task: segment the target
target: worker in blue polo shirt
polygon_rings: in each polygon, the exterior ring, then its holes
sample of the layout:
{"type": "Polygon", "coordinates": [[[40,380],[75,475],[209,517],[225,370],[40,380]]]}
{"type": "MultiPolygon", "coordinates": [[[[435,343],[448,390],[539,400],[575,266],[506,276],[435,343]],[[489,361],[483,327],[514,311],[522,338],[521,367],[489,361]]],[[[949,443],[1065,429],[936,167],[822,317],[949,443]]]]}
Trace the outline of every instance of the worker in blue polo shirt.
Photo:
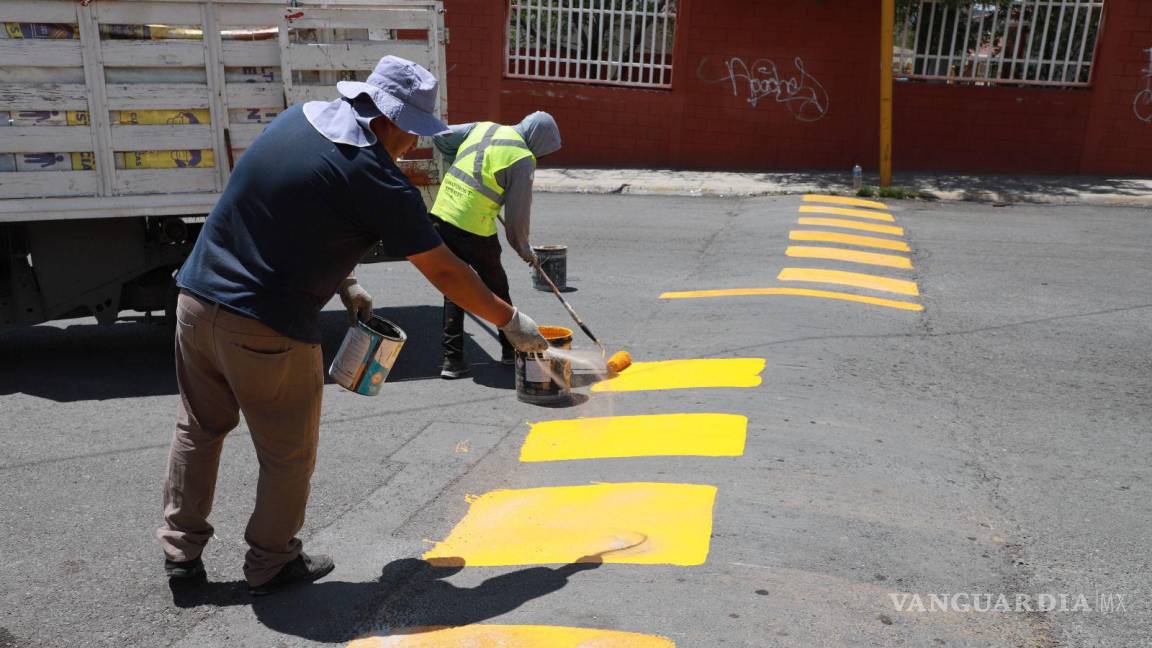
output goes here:
{"type": "Polygon", "coordinates": [[[302,527],[316,455],[324,374],[320,345],[319,312],[338,293],[352,318],[369,319],[373,300],[351,273],[358,261],[378,241],[387,256],[407,258],[444,296],[499,328],[518,350],[543,351],[547,346],[534,321],[488,290],[472,269],[448,250],[430,222],[421,195],[394,162],[424,137],[448,131],[433,114],[438,81],[423,67],[392,55],[382,59],[366,82],[340,82],[338,100],[295,105],[276,118],[243,154],[177,278],[180,294],[177,307],[176,370],[181,397],[164,494],[164,523],[158,531],[170,579],[203,578],[202,551],[214,532],[209,520],[223,439],[244,414],[260,465],[255,506],[244,535],[249,546],[243,570],[251,592],[258,595],[322,577],[334,568],[329,556],[305,554],[296,534],[302,527]]]}

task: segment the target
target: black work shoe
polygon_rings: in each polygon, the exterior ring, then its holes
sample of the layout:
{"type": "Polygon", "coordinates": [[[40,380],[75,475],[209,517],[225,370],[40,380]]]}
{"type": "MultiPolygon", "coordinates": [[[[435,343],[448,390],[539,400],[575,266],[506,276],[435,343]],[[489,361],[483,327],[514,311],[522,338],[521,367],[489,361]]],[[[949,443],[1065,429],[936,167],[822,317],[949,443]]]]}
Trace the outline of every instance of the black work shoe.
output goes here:
{"type": "Polygon", "coordinates": [[[164,567],[166,575],[169,579],[191,580],[192,579],[203,578],[207,575],[201,557],[196,558],[188,561],[174,561],[169,559],[165,559],[164,567]]]}
{"type": "Polygon", "coordinates": [[[501,364],[505,366],[515,366],[515,348],[507,348],[502,350],[501,359],[501,364]]]}
{"type": "Polygon", "coordinates": [[[254,596],[267,595],[294,585],[315,581],[329,574],[334,568],[334,563],[329,556],[321,554],[310,556],[302,552],[295,559],[284,565],[278,573],[270,580],[262,585],[249,587],[249,593],[254,596]]]}
{"type": "Polygon", "coordinates": [[[470,368],[464,359],[445,358],[441,369],[440,376],[445,379],[458,379],[472,374],[470,368]]]}

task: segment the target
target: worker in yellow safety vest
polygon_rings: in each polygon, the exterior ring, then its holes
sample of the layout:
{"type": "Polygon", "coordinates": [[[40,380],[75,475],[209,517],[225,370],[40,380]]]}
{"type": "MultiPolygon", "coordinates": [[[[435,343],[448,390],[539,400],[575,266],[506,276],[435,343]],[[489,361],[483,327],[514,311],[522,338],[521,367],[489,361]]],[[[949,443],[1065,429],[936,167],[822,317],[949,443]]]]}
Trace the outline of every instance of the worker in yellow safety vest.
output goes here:
{"type": "MultiPolygon", "coordinates": [[[[496,222],[503,207],[505,232],[509,244],[524,261],[531,264],[536,260],[529,241],[530,217],[533,178],[537,159],[560,149],[561,141],[556,121],[546,112],[534,112],[513,127],[485,121],[451,126],[450,133],[433,138],[435,146],[451,165],[443,180],[431,213],[433,224],[448,248],[473,268],[492,292],[510,303],[508,280],[500,261],[501,246],[498,239],[496,222]]],[[[441,378],[454,379],[468,375],[471,371],[464,356],[463,310],[449,299],[444,298],[441,378]]],[[[502,331],[499,336],[502,349],[501,360],[504,365],[514,365],[514,350],[502,331]]]]}

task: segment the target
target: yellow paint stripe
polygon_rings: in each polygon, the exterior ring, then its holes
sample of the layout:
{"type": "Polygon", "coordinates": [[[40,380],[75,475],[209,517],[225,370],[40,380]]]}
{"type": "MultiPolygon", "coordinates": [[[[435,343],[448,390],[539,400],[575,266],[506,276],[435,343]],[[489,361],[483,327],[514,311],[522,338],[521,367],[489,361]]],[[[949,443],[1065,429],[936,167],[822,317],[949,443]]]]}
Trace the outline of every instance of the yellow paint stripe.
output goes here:
{"type": "Polygon", "coordinates": [[[833,260],[903,269],[912,269],[910,258],[896,255],[837,248],[813,246],[789,246],[785,252],[786,256],[798,258],[807,258],[833,260]]]}
{"type": "Polygon", "coordinates": [[[891,226],[833,218],[805,217],[801,217],[797,220],[800,225],[821,226],[835,227],[865,231],[903,236],[904,232],[903,228],[896,226],[891,226]]]}
{"type": "Polygon", "coordinates": [[[841,292],[798,288],[757,288],[753,289],[728,289],[674,292],[666,292],[661,295],[661,299],[677,299],[710,298],[737,296],[805,296],[855,302],[912,311],[921,311],[925,308],[918,303],[887,299],[841,292]]]}
{"type": "Polygon", "coordinates": [[[463,520],[453,529],[448,538],[423,555],[425,560],[441,565],[499,566],[538,564],[599,563],[703,565],[709,550],[716,486],[707,485],[665,483],[614,483],[492,491],[476,498],[463,520]]]}
{"type": "Polygon", "coordinates": [[[609,380],[596,383],[592,388],[592,392],[616,392],[702,388],[737,387],[754,387],[761,384],[760,374],[765,366],[765,360],[758,358],[737,358],[733,359],[699,359],[652,362],[636,362],[618,376],[609,380]]]}
{"type": "Polygon", "coordinates": [[[880,209],[886,209],[888,208],[884,203],[880,202],[857,198],[812,194],[803,196],[803,201],[808,202],[816,202],[864,207],[880,209]]]}
{"type": "Polygon", "coordinates": [[[907,242],[897,240],[874,237],[831,232],[803,230],[792,230],[789,236],[790,240],[803,241],[812,241],[838,243],[905,252],[911,252],[907,242]]]}
{"type": "Polygon", "coordinates": [[[844,285],[914,296],[920,295],[915,282],[874,275],[833,270],[796,268],[785,268],[778,274],[778,279],[782,281],[800,281],[844,285]]]}
{"type": "Polygon", "coordinates": [[[830,214],[835,215],[853,216],[888,222],[894,222],[894,218],[891,214],[883,212],[877,212],[859,209],[816,206],[801,206],[798,212],[803,213],[830,214]]]}
{"type": "Polygon", "coordinates": [[[521,450],[520,459],[525,462],[653,456],[741,456],[744,451],[748,417],[731,414],[695,413],[679,414],[624,416],[547,421],[533,424],[521,450]]]}
{"type": "Polygon", "coordinates": [[[487,625],[468,625],[456,627],[411,627],[394,629],[392,635],[384,637],[366,637],[350,642],[346,648],[542,648],[675,648],[675,643],[666,637],[621,631],[571,627],[491,624],[487,625]]]}

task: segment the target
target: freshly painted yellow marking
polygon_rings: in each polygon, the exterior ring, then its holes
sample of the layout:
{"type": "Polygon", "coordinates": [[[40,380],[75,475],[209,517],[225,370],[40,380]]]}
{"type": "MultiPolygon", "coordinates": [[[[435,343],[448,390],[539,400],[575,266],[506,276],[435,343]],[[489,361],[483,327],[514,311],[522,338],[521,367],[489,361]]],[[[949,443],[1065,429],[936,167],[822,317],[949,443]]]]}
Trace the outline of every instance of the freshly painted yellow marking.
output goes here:
{"type": "Polygon", "coordinates": [[[612,379],[596,383],[592,388],[592,392],[617,392],[722,387],[754,387],[761,384],[760,374],[765,367],[765,360],[758,358],[735,358],[731,359],[699,359],[633,363],[629,369],[612,379]]]}
{"type": "Polygon", "coordinates": [[[800,213],[809,213],[853,216],[888,222],[894,222],[894,217],[888,213],[857,209],[832,207],[814,206],[802,206],[798,209],[800,213]]]}
{"type": "Polygon", "coordinates": [[[798,288],[756,288],[754,289],[730,289],[672,292],[663,293],[660,299],[678,299],[707,298],[737,296],[773,296],[777,295],[814,297],[856,302],[913,311],[922,311],[924,307],[917,303],[866,296],[840,292],[798,288]]]}
{"type": "Polygon", "coordinates": [[[800,217],[797,222],[801,225],[809,225],[835,227],[865,231],[903,236],[904,232],[903,228],[896,226],[890,226],[842,219],[828,218],[800,217]]]}
{"type": "Polygon", "coordinates": [[[748,417],[733,414],[695,413],[606,417],[548,421],[533,424],[520,454],[521,461],[525,462],[653,456],[741,456],[744,450],[748,417]]]}
{"type": "Polygon", "coordinates": [[[778,274],[778,279],[782,281],[796,281],[837,284],[914,296],[920,295],[915,282],[874,275],[832,270],[796,268],[785,268],[778,274]]]}
{"type": "Polygon", "coordinates": [[[424,559],[436,564],[464,564],[470,566],[497,566],[591,562],[647,564],[698,565],[705,562],[709,549],[716,486],[667,483],[613,483],[603,484],[491,491],[475,500],[465,518],[454,528],[449,537],[424,554],[424,559]]]}
{"type": "Polygon", "coordinates": [[[803,201],[808,202],[816,202],[864,207],[882,209],[889,209],[884,203],[880,202],[856,198],[825,195],[809,194],[803,197],[803,201]]]}
{"type": "Polygon", "coordinates": [[[570,627],[517,625],[467,625],[456,627],[413,627],[396,629],[392,635],[383,637],[367,637],[353,641],[345,648],[600,648],[675,648],[675,643],[666,637],[621,631],[570,627]]]}
{"type": "Polygon", "coordinates": [[[808,258],[834,260],[903,269],[912,269],[910,258],[896,255],[861,251],[839,248],[812,246],[789,246],[785,252],[786,256],[798,258],[808,258]]]}
{"type": "Polygon", "coordinates": [[[805,241],[812,241],[838,243],[905,252],[911,252],[907,242],[897,240],[866,236],[821,231],[799,230],[792,230],[789,236],[790,240],[805,241]]]}

